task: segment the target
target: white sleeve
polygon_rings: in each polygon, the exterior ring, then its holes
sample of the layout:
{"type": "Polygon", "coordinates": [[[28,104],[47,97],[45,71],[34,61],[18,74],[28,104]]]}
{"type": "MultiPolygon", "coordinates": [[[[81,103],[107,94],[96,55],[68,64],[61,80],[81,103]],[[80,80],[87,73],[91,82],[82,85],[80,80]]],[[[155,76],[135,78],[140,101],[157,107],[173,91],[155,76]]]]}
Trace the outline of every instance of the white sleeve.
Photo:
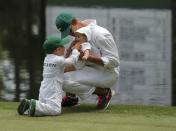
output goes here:
{"type": "Polygon", "coordinates": [[[118,67],[120,63],[119,60],[118,50],[117,46],[112,37],[108,36],[110,37],[106,37],[99,39],[99,46],[101,54],[101,58],[104,64],[104,67],[107,68],[114,68],[118,67]]]}
{"type": "Polygon", "coordinates": [[[69,57],[65,59],[64,65],[70,65],[75,64],[78,60],[80,53],[77,49],[73,49],[71,56],[69,56],[69,57]]]}
{"type": "Polygon", "coordinates": [[[89,42],[85,42],[81,44],[81,51],[85,52],[83,51],[87,50],[90,50],[91,48],[91,44],[89,42]]]}

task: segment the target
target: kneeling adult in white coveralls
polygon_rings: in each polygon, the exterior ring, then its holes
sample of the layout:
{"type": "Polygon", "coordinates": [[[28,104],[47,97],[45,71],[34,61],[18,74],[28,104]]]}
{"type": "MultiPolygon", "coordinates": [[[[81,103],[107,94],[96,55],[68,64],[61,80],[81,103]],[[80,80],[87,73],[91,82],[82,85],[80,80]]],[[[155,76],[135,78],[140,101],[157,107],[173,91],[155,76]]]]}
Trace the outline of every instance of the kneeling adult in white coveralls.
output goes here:
{"type": "Polygon", "coordinates": [[[28,114],[30,116],[37,116],[52,115],[57,115],[61,114],[61,110],[62,92],[63,81],[64,73],[64,69],[66,65],[68,65],[76,63],[78,59],[79,55],[78,49],[80,48],[80,44],[75,45],[71,55],[70,57],[65,59],[64,57],[65,51],[64,45],[68,43],[69,43],[69,39],[66,38],[62,39],[62,40],[54,36],[51,36],[44,42],[43,47],[47,54],[44,60],[43,67],[43,79],[41,83],[39,94],[39,100],[30,99],[32,100],[24,99],[24,101],[23,99],[19,105],[17,110],[20,115],[28,114]]]}
{"type": "MultiPolygon", "coordinates": [[[[61,37],[63,38],[69,35],[75,36],[75,32],[83,34],[87,37],[87,42],[91,43],[92,49],[91,48],[92,55],[91,53],[85,62],[86,63],[84,67],[80,69],[77,69],[77,66],[74,66],[75,69],[76,70],[64,73],[64,80],[63,91],[70,93],[75,94],[81,98],[85,99],[93,94],[98,94],[98,100],[97,107],[105,110],[108,106],[112,96],[112,91],[111,89],[118,79],[119,75],[119,58],[117,46],[110,32],[106,29],[97,25],[96,20],[90,19],[92,20],[87,20],[81,21],[76,18],[72,14],[63,12],[59,14],[56,18],[56,26],[59,31],[61,31],[61,37]]],[[[78,98],[72,96],[66,95],[68,96],[63,97],[62,106],[72,106],[78,104],[78,98]]],[[[71,46],[80,41],[73,41],[69,49],[68,48],[67,55],[71,50],[71,46]]],[[[81,61],[81,56],[80,59],[81,61]]]]}

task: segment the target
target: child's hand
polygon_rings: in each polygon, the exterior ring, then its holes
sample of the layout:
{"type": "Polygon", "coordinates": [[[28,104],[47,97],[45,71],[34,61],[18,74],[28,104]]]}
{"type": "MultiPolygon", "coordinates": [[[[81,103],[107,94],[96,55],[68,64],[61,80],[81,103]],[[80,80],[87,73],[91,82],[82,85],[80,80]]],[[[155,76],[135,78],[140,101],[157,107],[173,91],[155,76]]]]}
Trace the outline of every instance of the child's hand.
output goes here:
{"type": "Polygon", "coordinates": [[[80,50],[81,44],[79,42],[75,44],[72,48],[73,49],[75,49],[80,50]]]}
{"type": "Polygon", "coordinates": [[[84,56],[83,54],[82,60],[87,60],[89,56],[90,53],[88,52],[91,50],[88,49],[84,51],[84,56]]]}
{"type": "Polygon", "coordinates": [[[86,56],[85,54],[82,58],[82,60],[87,60],[88,58],[87,54],[86,56]]]}

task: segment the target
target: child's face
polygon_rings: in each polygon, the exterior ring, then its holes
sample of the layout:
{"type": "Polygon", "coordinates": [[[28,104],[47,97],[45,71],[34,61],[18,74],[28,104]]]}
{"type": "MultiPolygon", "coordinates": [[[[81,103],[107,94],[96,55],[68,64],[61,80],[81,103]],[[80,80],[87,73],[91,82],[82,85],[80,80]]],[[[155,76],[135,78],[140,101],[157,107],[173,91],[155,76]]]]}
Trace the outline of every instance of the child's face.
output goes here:
{"type": "Polygon", "coordinates": [[[65,47],[60,47],[56,48],[56,50],[54,51],[54,55],[55,54],[59,56],[60,56],[64,55],[65,51],[65,47]]]}
{"type": "Polygon", "coordinates": [[[76,32],[75,35],[75,41],[83,43],[83,42],[87,42],[87,37],[83,34],[76,32]]]}

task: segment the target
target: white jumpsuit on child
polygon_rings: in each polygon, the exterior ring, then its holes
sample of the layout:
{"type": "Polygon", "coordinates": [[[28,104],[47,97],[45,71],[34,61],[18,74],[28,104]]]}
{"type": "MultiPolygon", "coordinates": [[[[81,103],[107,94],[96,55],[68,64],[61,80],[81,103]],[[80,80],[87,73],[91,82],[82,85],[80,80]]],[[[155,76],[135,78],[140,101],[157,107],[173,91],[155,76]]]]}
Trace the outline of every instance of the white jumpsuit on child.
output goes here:
{"type": "Polygon", "coordinates": [[[75,49],[72,51],[72,55],[68,58],[64,58],[64,56],[59,56],[52,54],[47,54],[44,60],[43,71],[43,80],[42,80],[39,92],[39,99],[40,100],[36,101],[35,115],[37,116],[48,115],[57,115],[61,114],[61,110],[62,92],[63,80],[64,72],[64,68],[65,66],[73,64],[77,62],[78,58],[80,53],[75,49]]]}

